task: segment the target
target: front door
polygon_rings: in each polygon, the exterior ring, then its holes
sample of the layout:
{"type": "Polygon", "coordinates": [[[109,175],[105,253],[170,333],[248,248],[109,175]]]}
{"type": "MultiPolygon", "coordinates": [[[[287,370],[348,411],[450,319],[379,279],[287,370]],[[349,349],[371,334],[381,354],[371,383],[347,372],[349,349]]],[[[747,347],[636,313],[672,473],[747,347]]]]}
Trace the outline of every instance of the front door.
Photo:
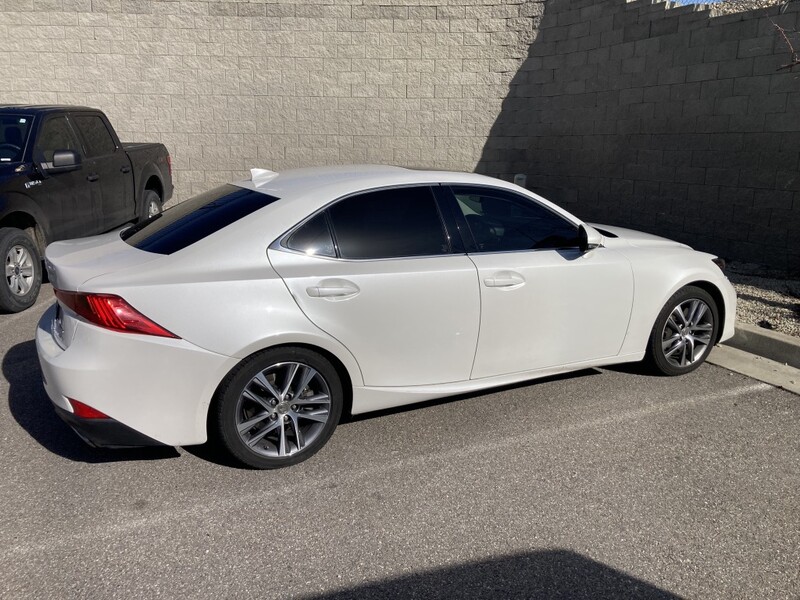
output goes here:
{"type": "Polygon", "coordinates": [[[481,187],[453,186],[453,191],[459,208],[475,238],[475,250],[469,254],[478,269],[481,303],[480,336],[471,378],[479,378],[533,370],[616,356],[619,352],[626,333],[633,298],[633,280],[630,266],[626,258],[614,250],[599,248],[583,253],[578,248],[577,226],[542,204],[512,192],[481,187]]]}
{"type": "MultiPolygon", "coordinates": [[[[43,177],[40,184],[30,190],[40,202],[45,203],[44,212],[49,216],[50,236],[48,241],[54,241],[97,233],[99,223],[95,216],[93,208],[91,182],[87,181],[87,167],[83,163],[80,168],[68,172],[49,174],[43,177]]],[[[33,153],[34,161],[40,164],[51,164],[56,150],[74,150],[79,156],[84,153],[72,129],[65,116],[53,116],[46,119],[40,127],[33,153]]]]}

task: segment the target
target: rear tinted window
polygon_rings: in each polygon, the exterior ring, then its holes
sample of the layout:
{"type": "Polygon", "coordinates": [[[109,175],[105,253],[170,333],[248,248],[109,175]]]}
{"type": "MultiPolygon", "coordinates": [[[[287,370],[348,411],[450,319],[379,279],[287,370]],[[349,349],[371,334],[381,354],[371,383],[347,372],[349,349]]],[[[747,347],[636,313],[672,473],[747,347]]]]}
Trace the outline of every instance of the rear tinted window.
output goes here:
{"type": "Polygon", "coordinates": [[[99,116],[93,115],[80,115],[74,117],[74,121],[84,140],[88,157],[105,156],[116,152],[116,146],[112,137],[103,121],[99,116]]]}
{"type": "Polygon", "coordinates": [[[350,259],[376,259],[447,254],[451,251],[436,204],[434,197],[429,187],[408,187],[370,192],[342,200],[329,209],[331,219],[341,258],[350,259]]]}
{"type": "Polygon", "coordinates": [[[145,251],[161,254],[171,254],[191,245],[248,215],[278,200],[276,197],[230,185],[223,185],[186,201],[121,232],[121,238],[132,246],[145,251]]]}

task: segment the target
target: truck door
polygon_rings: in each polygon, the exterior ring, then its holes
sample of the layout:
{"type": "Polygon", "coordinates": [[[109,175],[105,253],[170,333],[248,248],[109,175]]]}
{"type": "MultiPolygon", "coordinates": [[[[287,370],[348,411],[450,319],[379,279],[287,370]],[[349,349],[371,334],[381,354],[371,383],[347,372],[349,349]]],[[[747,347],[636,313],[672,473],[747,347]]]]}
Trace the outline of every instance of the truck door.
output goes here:
{"type": "MultiPolygon", "coordinates": [[[[51,241],[87,235],[96,231],[99,224],[94,220],[90,186],[86,179],[88,170],[83,166],[77,170],[61,173],[54,173],[42,178],[41,184],[31,188],[28,193],[50,218],[51,241]]],[[[58,150],[72,150],[82,156],[83,152],[76,136],[64,115],[54,115],[46,118],[41,126],[34,146],[33,159],[37,164],[52,163],[54,152],[58,150]]]]}
{"type": "Polygon", "coordinates": [[[99,114],[85,113],[74,113],[69,116],[83,141],[86,152],[86,165],[87,177],[92,184],[93,207],[99,224],[99,231],[108,231],[134,218],[135,208],[133,196],[134,182],[130,161],[126,153],[116,142],[104,120],[99,114]]]}

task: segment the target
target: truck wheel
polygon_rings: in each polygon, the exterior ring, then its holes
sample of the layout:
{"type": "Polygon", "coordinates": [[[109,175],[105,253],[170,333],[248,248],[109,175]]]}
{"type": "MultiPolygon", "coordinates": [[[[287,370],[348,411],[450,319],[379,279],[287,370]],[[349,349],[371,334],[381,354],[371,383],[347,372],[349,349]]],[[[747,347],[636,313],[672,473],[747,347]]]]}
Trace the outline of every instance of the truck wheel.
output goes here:
{"type": "Polygon", "coordinates": [[[140,222],[158,214],[162,212],[162,206],[161,199],[158,193],[154,190],[149,189],[145,191],[142,214],[140,216],[140,222]]]}
{"type": "Polygon", "coordinates": [[[5,257],[5,271],[4,280],[0,287],[0,310],[13,313],[22,311],[34,304],[40,290],[42,278],[42,261],[34,242],[24,231],[14,228],[0,228],[0,256],[5,257]]]}

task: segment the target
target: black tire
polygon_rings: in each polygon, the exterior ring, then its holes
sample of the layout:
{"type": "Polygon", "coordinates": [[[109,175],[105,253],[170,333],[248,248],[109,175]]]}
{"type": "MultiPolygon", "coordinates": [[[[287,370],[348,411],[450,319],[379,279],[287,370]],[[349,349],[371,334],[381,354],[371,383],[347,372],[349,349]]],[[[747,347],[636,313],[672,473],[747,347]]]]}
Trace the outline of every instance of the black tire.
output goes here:
{"type": "Polygon", "coordinates": [[[652,329],[648,345],[647,358],[651,366],[659,373],[670,376],[686,374],[698,368],[706,359],[718,337],[719,321],[717,304],[708,292],[695,286],[687,286],[677,291],[667,302],[659,314],[652,329]]]}
{"type": "Polygon", "coordinates": [[[209,431],[212,442],[242,464],[259,469],[272,469],[290,466],[306,460],[322,448],[334,431],[341,415],[343,400],[342,385],[336,369],[322,355],[304,348],[283,347],[263,351],[243,361],[221,384],[209,413],[209,431]],[[261,384],[265,380],[275,393],[271,393],[268,387],[261,384]],[[250,428],[241,429],[249,423],[250,428]]]}
{"type": "Polygon", "coordinates": [[[0,255],[4,260],[4,277],[0,285],[0,310],[12,313],[23,311],[33,305],[37,298],[41,287],[42,277],[42,261],[36,245],[29,235],[20,229],[12,228],[0,228],[0,255]]]}
{"type": "Polygon", "coordinates": [[[143,221],[156,214],[160,213],[162,210],[162,201],[160,196],[157,191],[150,189],[146,189],[144,195],[141,212],[138,220],[143,221]]]}

